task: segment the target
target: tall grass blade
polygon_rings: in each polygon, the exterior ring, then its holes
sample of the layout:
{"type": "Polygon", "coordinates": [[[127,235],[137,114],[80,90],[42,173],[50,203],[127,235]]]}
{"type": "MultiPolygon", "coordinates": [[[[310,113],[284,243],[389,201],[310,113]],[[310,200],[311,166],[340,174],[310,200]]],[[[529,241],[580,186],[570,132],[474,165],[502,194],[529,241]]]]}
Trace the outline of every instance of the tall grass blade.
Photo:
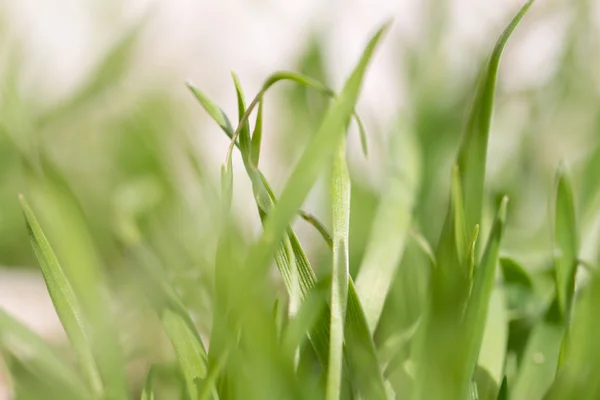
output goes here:
{"type": "Polygon", "coordinates": [[[89,385],[95,396],[101,396],[104,389],[98,368],[94,360],[92,343],[90,341],[90,328],[71,285],[57,259],[33,212],[24,197],[20,195],[21,205],[26,221],[31,243],[40,266],[49,293],[57,314],[78,357],[80,365],[89,385]]]}
{"type": "Polygon", "coordinates": [[[411,224],[411,215],[417,191],[419,175],[416,143],[409,132],[400,131],[395,133],[390,140],[388,174],[386,188],[380,201],[371,231],[371,235],[361,264],[356,282],[356,288],[366,316],[370,330],[374,332],[382,312],[384,304],[404,250],[406,238],[411,224]]]}
{"type": "Polygon", "coordinates": [[[474,100],[472,104],[467,123],[458,155],[457,162],[461,177],[465,202],[466,222],[467,230],[471,231],[475,225],[480,222],[483,199],[484,180],[486,167],[487,147],[493,110],[495,89],[500,59],[504,48],[509,38],[529,8],[533,4],[533,0],[528,0],[521,8],[500,36],[492,52],[486,67],[482,72],[474,100]]]}

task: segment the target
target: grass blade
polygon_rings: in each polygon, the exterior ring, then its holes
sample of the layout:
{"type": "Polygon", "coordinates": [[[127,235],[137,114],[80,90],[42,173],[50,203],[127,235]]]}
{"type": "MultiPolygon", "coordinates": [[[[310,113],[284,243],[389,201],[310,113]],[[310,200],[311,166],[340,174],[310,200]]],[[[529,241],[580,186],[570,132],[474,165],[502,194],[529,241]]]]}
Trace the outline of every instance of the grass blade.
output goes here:
{"type": "Polygon", "coordinates": [[[556,276],[557,294],[560,311],[567,325],[570,317],[570,310],[574,293],[575,281],[575,277],[579,247],[579,243],[572,186],[564,168],[561,166],[558,171],[557,182],[555,219],[554,236],[555,234],[555,245],[556,263],[555,270],[556,276]]]}
{"type": "Polygon", "coordinates": [[[155,398],[154,387],[154,382],[155,370],[153,366],[152,366],[147,374],[143,390],[141,396],[141,400],[156,400],[155,398]]]}
{"type": "Polygon", "coordinates": [[[189,396],[191,400],[198,399],[199,382],[206,377],[205,355],[205,350],[197,338],[197,334],[194,328],[189,326],[188,322],[178,313],[168,308],[163,311],[161,320],[168,336],[175,350],[183,374],[185,379],[189,396]]]}
{"type": "Polygon", "coordinates": [[[348,254],[348,246],[350,215],[350,180],[346,163],[345,143],[342,141],[334,161],[331,180],[332,215],[333,227],[333,262],[331,296],[331,313],[330,346],[326,395],[326,400],[335,400],[340,398],[340,391],[342,375],[343,356],[344,327],[346,316],[346,308],[348,293],[349,263],[348,254]]]}
{"type": "Polygon", "coordinates": [[[298,210],[323,168],[330,160],[344,134],[347,122],[352,114],[366,69],[377,45],[388,25],[378,31],[368,44],[358,64],[346,84],[339,98],[335,99],[328,110],[320,127],[309,143],[293,171],[283,191],[278,204],[268,216],[264,227],[264,231],[258,242],[252,248],[248,258],[249,272],[262,276],[268,267],[269,261],[288,225],[298,210]]]}
{"type": "Polygon", "coordinates": [[[390,143],[388,183],[377,210],[371,231],[371,235],[361,264],[356,282],[356,288],[366,316],[370,330],[374,332],[382,312],[384,304],[404,250],[406,238],[412,221],[411,215],[417,191],[418,172],[417,168],[418,160],[414,157],[418,150],[409,132],[398,132],[391,138],[390,143]]]}
{"type": "Polygon", "coordinates": [[[45,376],[57,386],[59,386],[63,391],[72,394],[69,398],[80,399],[82,400],[91,398],[92,395],[87,387],[82,383],[80,375],[73,369],[68,364],[56,351],[49,346],[35,333],[5,312],[0,309],[0,353],[8,352],[15,358],[24,358],[20,361],[29,365],[31,369],[39,372],[39,375],[45,376]]]}
{"type": "Polygon", "coordinates": [[[467,231],[471,231],[480,221],[483,199],[484,180],[486,167],[487,148],[493,108],[495,89],[500,59],[504,48],[509,38],[533,2],[533,0],[528,0],[522,7],[505,29],[498,39],[480,79],[475,97],[473,101],[457,159],[457,164],[460,172],[463,185],[463,196],[465,200],[466,222],[467,231]]]}
{"type": "Polygon", "coordinates": [[[187,83],[188,88],[204,109],[209,115],[221,128],[228,136],[231,140],[234,131],[230,121],[225,112],[210,100],[205,94],[195,87],[190,83],[187,83]]]}
{"type": "MultiPolygon", "coordinates": [[[[496,269],[498,262],[498,254],[506,217],[508,198],[504,197],[502,201],[480,264],[476,271],[474,284],[465,313],[465,317],[464,324],[466,328],[466,354],[467,356],[464,368],[464,377],[470,377],[475,369],[480,350],[484,336],[488,311],[493,292],[496,274],[496,269]]],[[[506,344],[501,343],[501,348],[506,344]]]]}
{"type": "Polygon", "coordinates": [[[89,326],[69,281],[58,261],[32,210],[23,196],[21,194],[20,199],[26,221],[31,243],[40,266],[50,296],[58,316],[77,355],[81,367],[90,387],[95,395],[99,396],[103,391],[103,386],[100,375],[95,362],[89,336],[89,326]]]}

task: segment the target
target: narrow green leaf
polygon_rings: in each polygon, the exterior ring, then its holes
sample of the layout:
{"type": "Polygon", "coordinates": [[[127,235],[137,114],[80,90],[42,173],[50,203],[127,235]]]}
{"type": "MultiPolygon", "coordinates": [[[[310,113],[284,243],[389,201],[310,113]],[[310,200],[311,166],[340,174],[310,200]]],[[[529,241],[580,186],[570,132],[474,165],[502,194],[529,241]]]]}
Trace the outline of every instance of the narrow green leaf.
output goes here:
{"type": "Polygon", "coordinates": [[[329,108],[319,129],[312,138],[293,171],[283,191],[278,204],[268,216],[264,227],[264,231],[259,240],[251,249],[247,263],[251,268],[246,269],[247,273],[262,276],[268,267],[269,261],[288,225],[298,210],[323,168],[330,160],[343,136],[347,122],[352,114],[366,69],[377,45],[388,25],[378,31],[368,44],[358,64],[346,84],[339,98],[335,99],[329,108]]]}
{"type": "Polygon", "coordinates": [[[333,228],[333,262],[331,294],[331,314],[330,345],[327,384],[326,399],[331,400],[339,399],[342,376],[344,329],[348,291],[349,268],[348,247],[350,216],[350,180],[346,163],[345,143],[342,141],[334,161],[331,179],[332,214],[333,228]]]}
{"type": "Polygon", "coordinates": [[[388,172],[386,188],[380,201],[371,229],[371,233],[359,271],[356,281],[356,288],[364,310],[371,332],[374,332],[382,312],[390,287],[403,254],[407,235],[410,229],[415,198],[417,194],[419,175],[417,154],[419,150],[411,133],[401,129],[391,137],[389,145],[389,155],[388,172]]]}
{"type": "Polygon", "coordinates": [[[13,357],[22,359],[21,361],[28,364],[32,370],[38,371],[40,375],[48,377],[56,386],[60,386],[64,391],[70,393],[72,398],[84,400],[93,397],[89,390],[83,383],[80,376],[68,363],[60,354],[53,349],[41,338],[35,333],[4,311],[0,309],[0,353],[9,352],[13,357]]]}
{"type": "Polygon", "coordinates": [[[151,366],[146,377],[146,378],[143,390],[141,396],[141,400],[156,400],[155,396],[154,385],[154,381],[155,371],[154,366],[151,366]]]}
{"type": "Polygon", "coordinates": [[[579,247],[578,233],[575,212],[573,193],[570,181],[565,170],[561,165],[558,172],[557,182],[555,221],[554,233],[555,235],[555,250],[556,264],[555,269],[556,275],[557,295],[559,303],[560,311],[567,324],[570,317],[570,310],[574,293],[575,277],[579,247]]]}
{"type": "Polygon", "coordinates": [[[463,186],[463,196],[465,200],[466,222],[466,227],[469,232],[474,226],[480,222],[483,199],[484,180],[486,168],[487,146],[489,136],[494,100],[495,89],[500,59],[504,48],[510,36],[534,1],[528,0],[522,7],[505,29],[498,39],[480,79],[473,103],[470,112],[457,159],[459,169],[463,186]]]}
{"type": "Polygon", "coordinates": [[[504,197],[502,201],[485,249],[481,262],[476,272],[472,291],[466,308],[464,324],[466,329],[466,356],[465,369],[463,379],[469,379],[475,369],[483,339],[489,306],[493,291],[496,274],[496,267],[498,263],[498,254],[506,217],[508,198],[504,197]]]}
{"type": "Polygon", "coordinates": [[[197,338],[197,334],[184,318],[178,313],[166,307],[162,314],[161,320],[168,336],[175,350],[183,374],[185,378],[189,396],[193,400],[198,399],[198,385],[202,379],[206,378],[205,350],[197,338]]]}
{"type": "Polygon", "coordinates": [[[513,284],[518,284],[530,289],[533,288],[533,283],[531,278],[524,268],[518,263],[514,260],[510,258],[506,257],[500,257],[500,263],[502,270],[503,277],[505,282],[513,284]]]}
{"type": "Polygon", "coordinates": [[[260,100],[258,111],[254,130],[252,134],[251,142],[250,161],[253,166],[258,167],[259,163],[262,140],[263,120],[263,108],[264,100],[260,100]]]}
{"type": "Polygon", "coordinates": [[[300,217],[314,227],[321,235],[324,241],[325,241],[329,248],[333,248],[333,241],[331,236],[324,224],[318,220],[315,216],[300,209],[299,213],[300,217]]]}
{"type": "Polygon", "coordinates": [[[558,364],[558,360],[562,341],[564,333],[564,328],[558,324],[552,321],[545,320],[539,322],[534,328],[530,335],[527,344],[516,379],[511,388],[511,399],[520,399],[537,400],[542,399],[544,395],[550,387],[555,378],[558,364]]]}
{"type": "Polygon", "coordinates": [[[243,120],[246,110],[245,98],[243,92],[240,81],[236,74],[233,71],[231,74],[233,79],[236,91],[238,107],[238,115],[239,125],[241,128],[239,136],[240,144],[240,149],[244,162],[247,163],[249,159],[251,150],[251,145],[250,128],[249,123],[247,118],[243,120]]]}
{"type": "Polygon", "coordinates": [[[75,351],[84,374],[94,394],[100,396],[104,390],[100,375],[95,362],[89,336],[89,326],[74,292],[47,239],[37,221],[33,212],[21,194],[20,199],[26,221],[31,243],[39,263],[50,296],[59,318],[75,351]]]}
{"type": "Polygon", "coordinates": [[[222,129],[227,135],[231,140],[234,131],[230,121],[225,112],[220,108],[202,92],[190,83],[186,84],[194,96],[199,102],[204,109],[209,115],[222,129]]]}

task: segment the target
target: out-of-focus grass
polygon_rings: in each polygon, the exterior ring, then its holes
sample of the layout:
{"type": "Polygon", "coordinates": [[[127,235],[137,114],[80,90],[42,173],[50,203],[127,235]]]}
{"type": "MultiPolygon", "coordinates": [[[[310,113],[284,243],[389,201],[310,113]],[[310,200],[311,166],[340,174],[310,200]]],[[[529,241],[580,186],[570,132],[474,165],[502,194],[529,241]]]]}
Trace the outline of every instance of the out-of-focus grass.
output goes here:
{"type": "Polygon", "coordinates": [[[8,314],[0,315],[0,349],[16,399],[161,398],[210,399],[244,398],[587,399],[598,398],[597,291],[599,196],[598,77],[593,65],[599,54],[592,39],[597,31],[591,20],[592,2],[537,4],[522,24],[533,24],[542,11],[572,13],[568,31],[550,79],[538,88],[509,92],[495,82],[500,53],[510,29],[487,61],[481,53],[472,57],[482,75],[476,90],[476,76],[460,75],[441,61],[457,49],[445,49],[442,38],[448,26],[444,2],[431,2],[428,26],[418,44],[401,49],[407,75],[409,104],[386,135],[367,127],[370,152],[367,161],[384,164],[381,190],[355,177],[344,152],[343,134],[354,119],[357,95],[379,36],[373,38],[339,96],[328,89],[327,70],[318,37],[312,39],[298,73],[273,74],[248,108],[237,76],[238,116],[231,119],[199,89],[190,86],[191,94],[232,141],[219,178],[192,144],[188,115],[166,87],[133,94],[122,85],[136,69],[133,57],[143,26],[132,29],[106,55],[82,86],[58,104],[41,106],[30,93],[23,93],[19,44],[4,39],[0,105],[0,265],[33,266],[37,261],[70,344],[47,344],[8,314]],[[254,237],[230,205],[239,195],[234,181],[232,157],[240,156],[252,186],[253,202],[265,230],[254,237]],[[495,128],[514,118],[513,103],[525,108],[510,155],[493,148],[495,128]],[[282,188],[270,185],[269,174],[259,168],[267,157],[300,160],[285,172],[290,174],[282,188]],[[299,209],[321,175],[330,179],[331,192],[311,215],[299,209]],[[268,100],[272,84],[289,80],[278,105],[268,100]],[[560,149],[571,146],[582,149],[562,166],[553,185],[558,156],[574,154],[560,149]],[[262,152],[263,142],[271,134],[279,136],[277,154],[262,152]],[[283,112],[280,126],[268,126],[262,112],[283,112]],[[299,240],[294,229],[309,221],[311,241],[299,240]],[[489,159],[504,156],[500,166],[485,172],[489,159]],[[27,198],[23,217],[16,194],[27,198]],[[280,274],[270,274],[273,260],[280,274]]]}

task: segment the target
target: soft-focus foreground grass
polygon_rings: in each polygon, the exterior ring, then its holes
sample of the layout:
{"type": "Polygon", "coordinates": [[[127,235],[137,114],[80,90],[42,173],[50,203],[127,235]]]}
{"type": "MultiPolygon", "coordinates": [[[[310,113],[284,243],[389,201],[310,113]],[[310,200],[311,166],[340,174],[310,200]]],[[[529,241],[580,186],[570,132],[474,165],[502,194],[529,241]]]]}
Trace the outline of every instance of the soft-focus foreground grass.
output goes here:
{"type": "Polygon", "coordinates": [[[440,32],[433,27],[427,51],[415,50],[408,55],[413,108],[387,139],[383,190],[377,193],[351,177],[346,156],[346,131],[357,122],[365,154],[368,133],[354,109],[371,57],[384,42],[387,24],[374,34],[340,92],[336,93],[324,84],[318,46],[310,50],[304,66],[311,76],[281,71],[267,78],[260,92],[246,103],[240,81],[234,76],[239,118],[231,119],[198,88],[189,85],[191,94],[231,141],[217,182],[197,159],[188,136],[170,130],[177,125],[174,107],[159,93],[129,100],[134,107],[110,109],[109,116],[95,111],[109,82],[122,79],[136,32],[117,45],[83,88],[55,109],[41,111],[18,96],[18,64],[6,67],[1,109],[2,190],[15,196],[19,186],[22,214],[4,206],[0,242],[5,263],[26,263],[30,254],[23,251],[15,223],[25,221],[32,248],[69,343],[58,348],[47,343],[13,317],[0,310],[0,348],[16,398],[27,399],[394,399],[600,399],[600,321],[595,312],[600,303],[598,236],[595,229],[598,192],[597,108],[589,105],[598,99],[589,68],[579,55],[584,49],[586,4],[583,0],[551,82],[534,93],[518,93],[532,106],[517,148],[490,182],[486,167],[499,63],[504,46],[531,5],[531,0],[519,11],[500,36],[478,74],[477,84],[455,85],[451,96],[427,64],[440,32]],[[261,170],[264,108],[270,107],[265,94],[284,81],[295,85],[287,98],[292,110],[290,126],[301,125],[312,133],[281,153],[293,152],[297,160],[281,190],[275,190],[261,170]],[[540,146],[547,139],[533,135],[554,124],[577,127],[589,148],[574,168],[558,167],[552,186],[540,146]],[[262,229],[252,236],[233,211],[233,157],[240,157],[249,181],[262,229]],[[300,208],[320,177],[328,181],[327,223],[300,208]],[[77,131],[86,123],[86,128],[118,132],[106,142],[72,144],[78,135],[57,135],[61,131],[77,131]],[[294,231],[303,218],[320,242],[310,259],[294,231]],[[76,147],[97,149],[93,156],[106,160],[78,160],[67,152],[76,147]],[[547,205],[549,218],[535,218],[540,204],[547,205]],[[73,165],[90,166],[101,171],[73,170],[73,165]],[[455,161],[446,169],[448,154],[455,161]]]}

